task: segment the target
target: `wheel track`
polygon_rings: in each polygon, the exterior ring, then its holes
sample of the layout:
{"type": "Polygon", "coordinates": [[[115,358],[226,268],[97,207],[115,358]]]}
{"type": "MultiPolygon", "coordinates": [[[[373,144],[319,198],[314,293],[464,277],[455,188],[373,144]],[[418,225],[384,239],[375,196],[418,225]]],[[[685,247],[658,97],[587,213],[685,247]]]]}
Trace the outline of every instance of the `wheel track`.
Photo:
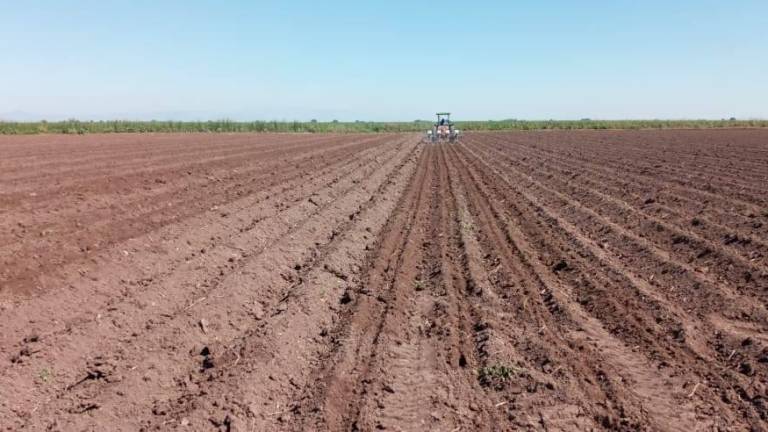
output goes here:
{"type": "MultiPolygon", "coordinates": [[[[387,360],[394,344],[386,342],[397,316],[409,322],[410,311],[416,308],[415,317],[423,316],[425,309],[434,321],[420,331],[427,332],[447,332],[451,343],[439,342],[435,349],[439,353],[444,348],[448,370],[439,373],[450,373],[461,370],[461,363],[467,361],[462,352],[456,352],[454,346],[468,354],[472,342],[452,333],[454,326],[461,332],[469,328],[459,291],[461,282],[453,282],[457,263],[444,267],[439,263],[447,257],[449,245],[438,238],[436,229],[449,227],[452,210],[447,206],[435,207],[436,201],[445,204],[435,194],[447,180],[446,166],[436,159],[435,149],[430,146],[426,150],[416,179],[398,207],[412,209],[393,215],[376,253],[371,255],[365,292],[356,305],[347,309],[345,317],[332,333],[335,340],[348,340],[346,344],[338,342],[321,363],[327,365],[318,373],[319,383],[313,386],[316,390],[303,397],[310,402],[303,411],[317,412],[320,417],[312,416],[299,429],[305,428],[314,423],[319,429],[340,430],[370,429],[375,424],[381,425],[404,420],[403,415],[420,415],[408,411],[424,409],[407,403],[418,390],[397,379],[398,363],[387,360]],[[422,274],[419,278],[423,286],[416,294],[429,292],[431,296],[448,296],[447,309],[456,308],[457,313],[446,321],[438,315],[430,315],[429,304],[421,303],[422,314],[418,312],[420,303],[404,301],[404,292],[397,294],[397,286],[401,290],[413,290],[412,280],[398,281],[398,274],[422,274]],[[434,234],[427,237],[435,240],[430,242],[425,252],[420,252],[420,227],[425,221],[426,215],[418,216],[427,205],[433,209],[427,219],[434,234]],[[401,266],[416,260],[416,256],[421,256],[421,269],[414,267],[404,272],[401,266]],[[370,373],[375,370],[385,371],[390,377],[386,380],[370,373]],[[378,412],[369,418],[362,416],[369,408],[378,412]],[[430,189],[430,200],[425,202],[423,196],[430,189]],[[380,388],[397,388],[394,394],[380,388]],[[355,390],[355,383],[362,383],[363,389],[355,390]],[[368,399],[374,393],[380,395],[373,397],[378,401],[368,399]],[[434,170],[439,170],[439,175],[435,178],[434,170]],[[402,223],[403,219],[413,222],[402,223]],[[383,293],[376,287],[383,287],[383,293]]],[[[440,407],[432,412],[430,422],[452,427],[445,423],[447,413],[440,414],[440,407]]],[[[469,374],[463,381],[463,392],[476,392],[473,374],[469,374]]],[[[487,413],[479,415],[488,418],[487,408],[479,408],[487,413]]],[[[400,364],[407,369],[418,366],[400,364]]],[[[475,427],[488,421],[479,420],[475,427]]]]}
{"type": "Polygon", "coordinates": [[[348,309],[341,318],[341,323],[333,332],[334,338],[347,339],[342,344],[335,347],[323,364],[331,363],[331,367],[326,366],[315,375],[321,378],[313,385],[317,389],[312,396],[313,411],[320,411],[320,417],[315,419],[318,429],[331,430],[353,430],[360,428],[359,422],[365,395],[372,390],[372,380],[367,378],[371,372],[377,348],[387,317],[392,309],[396,294],[394,287],[406,259],[405,252],[416,222],[419,208],[423,205],[425,191],[428,185],[428,158],[424,150],[421,155],[414,177],[399,201],[394,214],[388,219],[370,259],[361,287],[365,287],[352,309],[348,309]]]}
{"type": "MultiPolygon", "coordinates": [[[[557,403],[551,402],[552,396],[545,389],[554,389],[552,382],[559,370],[550,367],[559,355],[553,348],[559,341],[544,323],[553,319],[559,321],[567,318],[558,313],[557,305],[542,298],[548,291],[543,281],[535,279],[533,290],[529,289],[521,268],[511,253],[517,249],[513,242],[511,249],[502,245],[509,239],[496,228],[496,221],[487,201],[478,201],[479,193],[469,194],[472,181],[461,176],[465,173],[445,154],[449,172],[454,172],[452,187],[458,210],[456,216],[464,251],[461,259],[468,283],[464,293],[472,309],[475,335],[475,351],[477,371],[502,365],[509,365],[519,370],[510,383],[486,382],[496,425],[494,430],[554,428],[556,424],[565,429],[588,429],[596,426],[587,418],[574,400],[558,399],[557,403]],[[552,405],[557,406],[558,420],[543,421],[544,412],[552,405]]],[[[583,393],[581,388],[571,388],[577,400],[583,393]]]]}
{"type": "Polygon", "coordinates": [[[473,334],[471,318],[467,317],[463,288],[466,284],[460,262],[449,250],[458,246],[454,241],[457,230],[453,223],[455,212],[451,199],[447,167],[441,160],[441,145],[427,147],[430,194],[428,204],[429,213],[416,218],[412,239],[406,242],[401,274],[417,274],[415,282],[399,284],[397,278],[393,282],[393,289],[400,289],[391,301],[392,306],[385,315],[368,370],[376,372],[361,379],[370,381],[371,392],[366,393],[358,406],[357,427],[368,431],[371,427],[406,428],[419,424],[432,428],[450,430],[461,428],[476,430],[494,429],[493,405],[485,398],[477,382],[474,370],[469,368],[467,357],[472,351],[469,335],[473,334]],[[413,268],[408,268],[409,262],[415,262],[420,255],[420,264],[413,268]],[[447,188],[449,195],[442,195],[447,188]]]}
{"type": "MultiPolygon", "coordinates": [[[[484,311],[483,306],[473,300],[472,295],[482,274],[470,261],[478,258],[478,248],[473,249],[472,239],[468,239],[463,229],[465,220],[461,216],[467,213],[462,189],[459,186],[458,177],[451,172],[447,159],[445,146],[440,146],[439,161],[443,178],[441,182],[448,190],[448,199],[443,199],[443,211],[442,218],[444,225],[437,234],[433,234],[431,238],[441,238],[441,233],[450,233],[450,241],[443,245],[442,253],[446,260],[451,260],[456,275],[452,276],[453,295],[459,320],[456,326],[461,329],[456,346],[460,347],[458,366],[472,371],[472,385],[478,386],[476,374],[480,367],[484,353],[478,343],[483,336],[484,311]]],[[[478,395],[479,391],[474,389],[475,398],[483,403],[479,408],[488,427],[494,431],[502,428],[502,412],[498,411],[497,401],[487,394],[484,400],[478,395]]]]}

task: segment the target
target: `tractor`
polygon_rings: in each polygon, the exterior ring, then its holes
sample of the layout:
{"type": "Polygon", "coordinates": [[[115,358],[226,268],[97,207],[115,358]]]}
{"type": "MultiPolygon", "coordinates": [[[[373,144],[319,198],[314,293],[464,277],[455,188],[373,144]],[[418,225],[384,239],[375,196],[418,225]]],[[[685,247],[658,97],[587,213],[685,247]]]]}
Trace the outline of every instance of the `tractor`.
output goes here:
{"type": "Polygon", "coordinates": [[[450,117],[450,113],[444,112],[436,113],[437,117],[437,122],[433,125],[432,129],[427,131],[426,140],[433,143],[440,142],[454,142],[458,140],[460,131],[454,127],[454,123],[451,122],[450,117]]]}

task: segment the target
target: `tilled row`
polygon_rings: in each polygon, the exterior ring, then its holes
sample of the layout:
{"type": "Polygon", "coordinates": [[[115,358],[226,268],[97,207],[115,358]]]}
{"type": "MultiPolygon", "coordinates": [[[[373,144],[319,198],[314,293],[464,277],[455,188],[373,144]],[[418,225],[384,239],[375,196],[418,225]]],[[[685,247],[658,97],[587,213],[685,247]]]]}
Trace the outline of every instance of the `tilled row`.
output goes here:
{"type": "MultiPolygon", "coordinates": [[[[261,292],[253,292],[253,278],[265,284],[264,291],[274,290],[269,283],[276,279],[280,284],[294,278],[293,262],[276,263],[275,249],[290,247],[286,252],[308,254],[324,239],[334,237],[333,220],[349,221],[376,181],[381,182],[415,150],[411,138],[394,138],[385,144],[358,154],[359,163],[345,171],[321,170],[316,180],[293,184],[294,191],[265,189],[266,196],[250,204],[236,201],[220,211],[233,211],[224,219],[217,211],[121,245],[124,257],[119,249],[94,266],[94,273],[88,275],[90,283],[72,282],[75,296],[93,290],[93,308],[81,298],[55,295],[26,302],[7,313],[19,315],[8,324],[19,326],[13,349],[21,355],[2,377],[17,387],[19,405],[24,406],[26,389],[30,392],[28,409],[40,415],[46,412],[61,422],[69,419],[61,413],[77,413],[80,400],[91,400],[88,396],[96,387],[130,386],[131,378],[137,375],[142,388],[150,389],[149,381],[160,387],[173,382],[175,361],[166,361],[155,353],[165,351],[178,357],[179,348],[175,343],[181,332],[196,340],[201,336],[190,329],[214,333],[213,329],[230,330],[226,322],[219,324],[209,317],[210,326],[190,317],[197,308],[218,309],[206,303],[228,304],[233,298],[225,288],[233,286],[249,290],[253,299],[243,305],[254,314],[262,316],[261,292]],[[53,322],[32,320],[33,328],[45,329],[46,333],[21,336],[25,325],[24,310],[34,312],[51,307],[53,322]],[[40,386],[34,371],[56,363],[56,385],[40,386]],[[58,311],[62,309],[73,316],[68,319],[58,311]],[[44,401],[43,406],[31,405],[32,401],[44,401]],[[160,250],[150,251],[146,242],[160,250]],[[81,377],[96,377],[80,382],[81,377]]],[[[35,417],[17,407],[7,407],[31,420],[35,417]]],[[[130,409],[130,403],[115,401],[116,406],[130,409]]],[[[3,332],[10,346],[12,332],[3,332]]],[[[124,419],[136,422],[140,420],[127,414],[124,419]]],[[[99,389],[99,395],[91,395],[98,401],[105,391],[99,389]]],[[[128,394],[132,392],[120,390],[115,393],[128,394]]]]}
{"type": "MultiPolygon", "coordinates": [[[[72,256],[58,273],[28,269],[44,286],[42,294],[4,304],[0,348],[12,355],[0,369],[0,388],[14,392],[0,399],[0,418],[9,420],[8,430],[376,430],[760,430],[768,428],[767,245],[760,180],[768,177],[760,131],[612,132],[470,133],[460,143],[419,145],[417,136],[324,137],[313,145],[303,137],[285,137],[250,148],[247,141],[231,139],[218,156],[197,144],[184,162],[174,163],[168,148],[153,155],[172,171],[209,165],[218,181],[176,180],[126,198],[146,210],[114,221],[136,225],[84,258],[72,256]],[[154,200],[171,202],[175,218],[154,200]]],[[[109,156],[81,152],[71,157],[74,165],[109,156]]],[[[93,223],[108,223],[107,213],[93,212],[93,223]]],[[[47,165],[29,155],[24,163],[47,165]]]]}
{"type": "Polygon", "coordinates": [[[347,218],[340,219],[337,226],[326,232],[327,240],[308,250],[297,247],[285,249],[295,261],[295,277],[270,283],[283,285],[260,323],[229,344],[208,346],[201,351],[204,363],[199,375],[190,377],[191,384],[185,384],[180,395],[160,404],[159,412],[166,413],[167,417],[159,417],[149,425],[160,428],[168,423],[201,427],[214,423],[226,428],[235,426],[255,430],[283,429],[288,418],[301,410],[296,403],[296,391],[307,387],[312,367],[316,367],[327,349],[329,329],[337,318],[338,311],[353,295],[349,285],[360,271],[360,263],[375,240],[376,235],[398,202],[390,196],[398,196],[414,171],[415,157],[408,157],[395,167],[383,170],[381,174],[371,178],[378,186],[365,188],[365,201],[347,218]]]}
{"type": "MultiPolygon", "coordinates": [[[[552,267],[558,278],[569,280],[570,303],[577,303],[628,347],[646,346],[645,356],[663,369],[673,369],[672,375],[687,378],[680,382],[686,387],[696,386],[691,397],[705,395],[710,405],[704,412],[719,412],[731,422],[746,421],[756,427],[765,421],[762,401],[764,388],[755,382],[763,382],[765,349],[758,328],[764,322],[764,308],[752,298],[761,294],[759,283],[740,291],[745,296],[734,301],[734,293],[719,281],[703,278],[691,271],[671,272],[663,270],[670,265],[669,254],[650,254],[646,239],[629,235],[629,230],[597,214],[605,212],[605,205],[592,208],[584,195],[567,196],[569,188],[554,176],[543,176],[542,181],[534,180],[535,170],[531,167],[520,169],[505,163],[504,152],[490,151],[479,141],[461,147],[461,152],[480,174],[490,173],[485,181],[494,188],[503,187],[496,201],[518,209],[509,216],[509,223],[533,224],[546,227],[541,241],[523,255],[537,256],[552,267]],[[554,242],[555,250],[547,251],[546,244],[553,242],[560,231],[563,243],[554,242]],[[684,281],[691,277],[695,291],[685,292],[684,281]],[[595,288],[606,289],[604,294],[594,295],[595,288]],[[570,249],[576,253],[569,257],[561,254],[570,249]],[[654,256],[662,261],[643,263],[654,256]],[[619,294],[629,287],[637,291],[619,294]],[[700,316],[707,313],[717,313],[705,319],[700,316]],[[707,305],[707,297],[714,301],[707,305]],[[556,185],[547,187],[544,182],[556,185]]],[[[665,406],[641,400],[640,410],[650,411],[665,406]]],[[[518,238],[526,242],[536,238],[535,232],[523,232],[518,238]]],[[[624,365],[616,371],[637,370],[626,366],[638,363],[624,359],[624,365]]],[[[646,383],[647,397],[658,393],[659,389],[646,383]]],[[[612,343],[600,349],[605,353],[622,346],[612,343]]],[[[679,388],[669,393],[679,398],[683,389],[679,388]]],[[[714,271],[732,270],[733,264],[729,265],[714,271]]],[[[652,418],[666,420],[660,413],[656,413],[652,418]]]]}
{"type": "MultiPolygon", "coordinates": [[[[550,137],[546,135],[521,139],[502,134],[487,134],[475,138],[494,143],[504,142],[517,149],[525,149],[565,163],[571,163],[575,168],[570,175],[578,175],[584,172],[605,174],[613,177],[612,182],[623,182],[629,179],[647,186],[663,186],[656,189],[657,193],[670,193],[699,204],[709,204],[713,210],[724,211],[752,219],[761,216],[764,211],[765,197],[760,186],[768,179],[768,175],[763,174],[751,182],[750,193],[742,192],[742,188],[724,183],[713,182],[711,178],[706,181],[691,181],[688,177],[696,173],[707,174],[708,167],[678,169],[674,175],[664,175],[657,172],[665,166],[659,163],[651,164],[642,164],[642,158],[632,159],[622,153],[622,157],[606,157],[600,152],[588,146],[584,149],[576,142],[570,142],[570,146],[556,142],[549,142],[550,137]]],[[[633,148],[631,143],[623,143],[617,151],[633,148]]],[[[676,164],[678,160],[671,158],[666,159],[666,164],[676,164]]],[[[604,143],[601,148],[609,147],[609,143],[604,143]]],[[[650,194],[645,198],[652,198],[654,194],[650,194]]],[[[535,156],[531,161],[539,161],[535,156]]]]}
{"type": "MultiPolygon", "coordinates": [[[[66,196],[50,199],[45,209],[27,209],[22,206],[5,215],[3,219],[7,235],[0,239],[0,258],[7,265],[1,274],[4,291],[21,290],[27,292],[44,287],[35,275],[40,275],[78,259],[82,259],[127,239],[136,237],[147,232],[217,208],[227,203],[287,182],[307,182],[320,165],[330,172],[353,167],[356,162],[352,155],[364,150],[377,147],[384,140],[370,138],[351,140],[337,144],[318,145],[319,149],[304,151],[264,160],[237,160],[238,165],[210,173],[203,178],[192,179],[184,173],[164,172],[163,177],[172,178],[168,182],[158,183],[142,174],[128,174],[139,181],[127,190],[106,188],[102,194],[79,194],[81,199],[68,200],[66,196]],[[147,179],[153,186],[144,188],[142,179],[147,179]]],[[[282,190],[273,191],[274,198],[279,199],[282,190]]],[[[124,180],[119,174],[115,173],[115,179],[124,180]]]]}
{"type": "MultiPolygon", "coordinates": [[[[648,131],[575,132],[570,133],[556,132],[549,134],[533,133],[517,135],[513,140],[530,148],[555,150],[574,159],[588,161],[599,161],[612,166],[624,164],[641,172],[659,172],[679,176],[678,180],[698,178],[716,182],[738,182],[765,179],[765,167],[768,157],[764,144],[764,130],[695,131],[675,130],[662,132],[648,131]]],[[[485,138],[510,136],[508,134],[487,134],[485,138]]]]}
{"type": "MultiPolygon", "coordinates": [[[[376,141],[375,136],[355,139],[344,139],[301,142],[290,144],[266,146],[247,141],[240,146],[244,147],[233,153],[229,147],[209,149],[202,154],[189,150],[180,150],[167,156],[168,161],[145,158],[135,161],[121,154],[113,155],[103,162],[73,168],[65,173],[44,171],[39,175],[18,182],[17,190],[12,186],[13,182],[2,180],[7,186],[0,197],[4,205],[4,212],[22,211],[46,216],[51,211],[61,211],[60,205],[83,204],[75,202],[61,202],[63,198],[82,198],[86,196],[95,203],[116,193],[126,197],[127,202],[146,195],[159,195],[172,190],[187,190],[232,180],[233,185],[249,177],[275,173],[282,165],[296,163],[295,168],[301,168],[300,162],[310,159],[323,159],[327,156],[333,156],[330,151],[376,141]],[[125,162],[113,162],[123,158],[128,158],[125,162]]],[[[53,213],[58,217],[68,215],[53,213]]]]}
{"type": "Polygon", "coordinates": [[[430,146],[425,149],[416,175],[382,234],[378,246],[370,256],[365,275],[355,292],[354,299],[344,310],[340,322],[331,333],[337,340],[332,351],[316,374],[317,378],[311,390],[303,394],[302,411],[309,410],[310,415],[301,417],[294,430],[318,429],[336,430],[410,429],[417,427],[431,430],[486,429],[496,421],[494,411],[476,379],[474,340],[475,316],[464,295],[470,277],[462,264],[463,248],[461,244],[449,171],[438,147],[430,146]]]}
{"type": "Polygon", "coordinates": [[[346,141],[349,137],[335,136],[235,134],[231,135],[154,135],[149,138],[140,134],[122,135],[89,135],[82,137],[62,137],[41,143],[29,143],[21,149],[15,149],[0,138],[0,147],[9,154],[0,163],[2,181],[24,187],[29,186],[29,180],[43,179],[58,182],[75,182],[87,178],[93,178],[110,172],[133,171],[139,169],[156,170],[228,160],[234,157],[248,159],[257,154],[263,154],[281,149],[286,150],[297,148],[309,148],[335,141],[346,141]],[[80,177],[69,177],[75,173],[85,174],[80,177]],[[25,150],[28,155],[20,156],[25,150]]]}
{"type": "MultiPolygon", "coordinates": [[[[512,348],[519,356],[498,357],[486,366],[492,382],[503,392],[510,391],[511,409],[518,427],[585,428],[602,426],[638,428],[674,415],[668,410],[669,401],[657,404],[641,403],[642,396],[616,385],[611,379],[621,379],[627,364],[635,364],[634,373],[652,377],[646,360],[627,355],[632,352],[627,349],[619,351],[623,344],[611,337],[598,320],[590,317],[581,305],[573,302],[571,290],[581,290],[584,294],[598,290],[620,290],[620,285],[608,275],[584,273],[570,274],[571,280],[565,282],[561,276],[563,263],[570,262],[576,269],[578,259],[584,260],[582,251],[575,249],[574,240],[567,232],[554,232],[542,223],[536,209],[518,198],[510,200],[511,185],[499,184],[488,168],[474,164],[470,155],[459,153],[454,156],[461,161],[467,183],[475,188],[471,195],[485,198],[473,206],[483,224],[478,229],[496,233],[481,242],[498,252],[493,284],[498,287],[501,299],[511,298],[519,316],[520,325],[525,331],[512,348]],[[517,384],[508,389],[504,383],[510,380],[517,384]],[[663,418],[651,421],[650,415],[663,418]]],[[[603,307],[616,309],[611,298],[606,298],[603,307]]],[[[491,334],[495,333],[494,324],[490,324],[491,334]]],[[[686,416],[685,410],[679,410],[680,416],[686,416]]],[[[508,337],[502,333],[501,344],[508,337]]]]}
{"type": "MultiPolygon", "coordinates": [[[[94,291],[88,304],[80,309],[92,306],[100,297],[107,303],[94,305],[100,308],[112,308],[120,299],[114,297],[114,285],[128,284],[132,287],[126,296],[129,300],[157,287],[155,282],[179,272],[190,275],[197,270],[215,276],[220,266],[226,266],[233,254],[250,254],[249,248],[263,240],[255,235],[274,232],[274,227],[265,223],[279,224],[286,227],[302,222],[307,216],[318,213],[339,180],[359,170],[377,165],[382,151],[393,153],[394,149],[381,148],[360,153],[355,162],[341,170],[334,166],[319,170],[310,177],[276,179],[277,185],[259,191],[255,194],[235,200],[219,208],[219,212],[210,212],[176,225],[132,239],[108,256],[100,257],[99,263],[90,266],[77,262],[79,280],[69,280],[71,289],[83,280],[90,281],[94,291]],[[117,261],[123,269],[117,273],[112,267],[102,272],[97,264],[107,263],[117,261]],[[215,269],[210,269],[212,256],[220,260],[215,269]],[[183,254],[173,254],[169,251],[183,251],[183,254]]],[[[37,328],[56,328],[55,321],[67,323],[84,312],[76,308],[63,308],[64,311],[46,310],[48,303],[60,309],[70,301],[71,293],[61,290],[47,293],[33,302],[26,299],[6,313],[10,319],[3,333],[3,343],[14,344],[21,339],[18,332],[30,330],[21,318],[41,309],[46,313],[41,320],[35,321],[37,328]]],[[[353,186],[356,179],[344,179],[353,186]]]]}
{"type": "MultiPolygon", "coordinates": [[[[765,231],[762,222],[746,218],[743,223],[736,223],[734,215],[720,215],[696,208],[691,209],[692,202],[678,196],[661,196],[658,186],[624,180],[618,185],[616,170],[613,175],[587,174],[580,171],[577,163],[565,163],[553,160],[542,154],[515,148],[516,158],[511,158],[509,153],[502,152],[503,156],[510,164],[543,181],[558,181],[562,190],[580,198],[586,194],[591,194],[598,200],[614,203],[624,211],[640,217],[650,222],[661,224],[666,231],[673,230],[673,235],[692,236],[700,243],[704,241],[717,244],[719,249],[737,256],[738,261],[753,263],[762,263],[768,261],[768,241],[763,240],[765,231]],[[519,159],[519,155],[529,155],[523,160],[519,159]],[[533,165],[531,159],[537,160],[539,164],[533,165]]],[[[495,149],[502,150],[498,144],[495,149]]]]}
{"type": "MultiPolygon", "coordinates": [[[[541,169],[524,164],[520,169],[514,162],[502,168],[535,190],[541,189],[541,196],[554,195],[564,211],[573,216],[583,218],[577,224],[593,228],[590,237],[601,239],[607,247],[608,228],[614,228],[620,238],[618,248],[636,244],[626,251],[627,256],[636,256],[654,255],[658,261],[645,265],[634,265],[650,272],[658,268],[668,267],[661,277],[686,273],[694,286],[703,282],[723,286],[726,290],[761,296],[765,294],[761,288],[768,286],[768,273],[760,241],[742,243],[740,248],[722,244],[719,238],[712,236],[713,230],[701,235],[688,229],[684,222],[687,218],[679,216],[677,225],[673,218],[662,218],[639,209],[620,199],[594,188],[580,186],[581,179],[565,181],[559,176],[553,176],[548,168],[541,169]]],[[[509,161],[509,157],[502,152],[492,150],[489,157],[509,161]]],[[[738,236],[730,232],[725,236],[738,236]]]]}
{"type": "Polygon", "coordinates": [[[634,176],[609,163],[593,168],[588,167],[562,153],[548,152],[507,139],[503,136],[494,136],[481,141],[500,150],[507,149],[506,155],[511,163],[539,171],[546,169],[553,170],[546,175],[557,175],[562,181],[585,183],[594,191],[605,192],[648,214],[656,213],[659,217],[667,218],[666,213],[682,215],[690,214],[690,219],[681,226],[690,226],[691,230],[703,233],[713,225],[721,229],[731,231],[731,237],[743,238],[743,241],[732,242],[738,246],[756,238],[768,239],[768,228],[760,219],[758,214],[741,215],[728,205],[717,206],[728,200],[721,199],[713,203],[699,197],[695,199],[689,198],[670,189],[665,183],[645,177],[634,176]]]}

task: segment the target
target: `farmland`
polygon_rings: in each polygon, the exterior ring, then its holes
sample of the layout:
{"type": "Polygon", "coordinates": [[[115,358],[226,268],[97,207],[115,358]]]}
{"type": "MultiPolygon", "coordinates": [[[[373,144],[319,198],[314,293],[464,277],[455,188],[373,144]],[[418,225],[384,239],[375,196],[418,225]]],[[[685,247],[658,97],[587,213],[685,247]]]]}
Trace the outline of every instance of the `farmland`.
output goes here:
{"type": "Polygon", "coordinates": [[[569,430],[766,430],[768,417],[768,129],[703,129],[699,130],[564,130],[466,133],[458,144],[423,144],[414,133],[272,134],[109,134],[0,136],[0,429],[7,430],[569,430]]]}

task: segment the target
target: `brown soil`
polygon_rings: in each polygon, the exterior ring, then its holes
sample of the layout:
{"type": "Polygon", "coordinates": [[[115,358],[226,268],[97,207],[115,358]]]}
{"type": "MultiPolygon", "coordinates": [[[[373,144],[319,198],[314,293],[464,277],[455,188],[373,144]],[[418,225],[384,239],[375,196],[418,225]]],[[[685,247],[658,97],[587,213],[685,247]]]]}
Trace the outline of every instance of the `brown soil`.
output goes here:
{"type": "Polygon", "coordinates": [[[0,430],[177,430],[359,430],[565,430],[768,430],[768,130],[688,131],[594,131],[467,134],[459,144],[421,144],[415,135],[115,135],[0,137],[0,430]]]}

